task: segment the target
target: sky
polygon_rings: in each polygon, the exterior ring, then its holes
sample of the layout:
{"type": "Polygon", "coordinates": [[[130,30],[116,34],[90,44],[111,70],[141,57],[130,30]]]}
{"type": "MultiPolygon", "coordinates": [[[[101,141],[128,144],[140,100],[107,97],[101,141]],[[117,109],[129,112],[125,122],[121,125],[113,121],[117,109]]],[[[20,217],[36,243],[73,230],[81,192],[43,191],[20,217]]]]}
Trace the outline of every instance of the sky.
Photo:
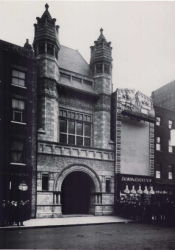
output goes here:
{"type": "MultiPolygon", "coordinates": [[[[107,41],[111,42],[113,62],[113,89],[120,88],[128,88],[138,90],[150,97],[151,92],[175,79],[175,2],[135,2],[116,1],[112,2],[102,1],[98,2],[92,1],[71,2],[65,1],[47,1],[49,5],[49,11],[52,17],[57,19],[56,24],[60,26],[59,35],[60,44],[78,50],[89,64],[90,58],[90,48],[98,38],[100,34],[100,29],[103,28],[103,33],[107,41]]],[[[41,17],[45,9],[46,1],[14,1],[12,2],[0,0],[0,39],[22,46],[23,46],[27,37],[32,45],[34,37],[34,28],[33,24],[37,22],[35,17],[41,17]]]]}

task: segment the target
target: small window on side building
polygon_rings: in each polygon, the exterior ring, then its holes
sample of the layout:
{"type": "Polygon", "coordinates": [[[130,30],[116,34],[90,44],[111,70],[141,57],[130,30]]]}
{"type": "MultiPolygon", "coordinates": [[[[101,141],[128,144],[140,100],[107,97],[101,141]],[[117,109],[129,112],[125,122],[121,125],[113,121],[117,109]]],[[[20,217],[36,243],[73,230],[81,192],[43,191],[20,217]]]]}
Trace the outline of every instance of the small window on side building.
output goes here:
{"type": "Polygon", "coordinates": [[[173,147],[170,143],[171,141],[169,139],[168,151],[169,153],[173,153],[173,147]]]}
{"type": "Polygon", "coordinates": [[[25,144],[24,140],[20,139],[19,139],[15,138],[17,139],[12,139],[11,144],[11,162],[16,163],[25,163],[25,144]]]}
{"type": "Polygon", "coordinates": [[[22,71],[12,70],[12,84],[15,85],[24,87],[25,85],[25,73],[21,72],[22,71]]]}
{"type": "Polygon", "coordinates": [[[171,129],[173,128],[173,121],[172,120],[168,120],[168,128],[171,129]]]}
{"type": "Polygon", "coordinates": [[[156,137],[156,149],[157,151],[161,151],[161,137],[156,137]]]}
{"type": "Polygon", "coordinates": [[[160,179],[161,177],[161,164],[157,163],[156,164],[156,179],[160,179]]]}
{"type": "Polygon", "coordinates": [[[25,122],[25,102],[20,100],[14,99],[12,99],[12,118],[11,116],[12,121],[23,122],[25,122]]]}
{"type": "Polygon", "coordinates": [[[157,126],[161,126],[161,117],[156,117],[156,124],[157,126]]]}
{"type": "Polygon", "coordinates": [[[173,165],[169,165],[168,168],[168,179],[171,180],[173,179],[173,165]]]}

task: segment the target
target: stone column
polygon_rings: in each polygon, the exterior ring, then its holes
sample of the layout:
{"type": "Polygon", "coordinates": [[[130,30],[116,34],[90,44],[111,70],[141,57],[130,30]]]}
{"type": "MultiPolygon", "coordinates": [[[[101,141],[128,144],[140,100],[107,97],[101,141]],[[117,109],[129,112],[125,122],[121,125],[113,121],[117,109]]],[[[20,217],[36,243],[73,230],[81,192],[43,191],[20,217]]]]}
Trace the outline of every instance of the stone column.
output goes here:
{"type": "Polygon", "coordinates": [[[110,117],[111,103],[111,95],[101,94],[98,99],[95,105],[94,120],[94,147],[99,148],[109,148],[110,150],[109,140],[110,142],[110,128],[111,126],[110,122],[111,116],[110,117]]]}
{"type": "Polygon", "coordinates": [[[38,172],[37,175],[37,191],[41,191],[42,189],[42,176],[41,172],[38,172]]]}

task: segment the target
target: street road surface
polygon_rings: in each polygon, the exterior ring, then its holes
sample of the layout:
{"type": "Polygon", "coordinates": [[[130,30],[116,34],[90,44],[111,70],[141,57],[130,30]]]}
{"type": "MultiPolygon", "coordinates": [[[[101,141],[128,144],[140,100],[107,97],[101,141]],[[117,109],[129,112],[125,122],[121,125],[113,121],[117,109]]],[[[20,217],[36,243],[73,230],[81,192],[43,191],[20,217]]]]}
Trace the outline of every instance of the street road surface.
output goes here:
{"type": "Polygon", "coordinates": [[[155,225],[132,223],[120,223],[116,224],[112,224],[84,226],[72,226],[53,228],[27,229],[11,230],[5,231],[0,231],[0,249],[70,249],[100,249],[98,250],[105,249],[130,250],[175,250],[175,228],[155,225]]]}

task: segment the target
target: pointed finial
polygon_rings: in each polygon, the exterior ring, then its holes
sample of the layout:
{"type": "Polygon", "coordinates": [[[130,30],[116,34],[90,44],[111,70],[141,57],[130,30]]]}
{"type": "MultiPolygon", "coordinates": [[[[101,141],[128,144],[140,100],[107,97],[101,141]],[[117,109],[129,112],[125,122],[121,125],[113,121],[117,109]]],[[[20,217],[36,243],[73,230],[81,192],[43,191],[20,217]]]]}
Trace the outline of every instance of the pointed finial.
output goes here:
{"type": "Polygon", "coordinates": [[[103,33],[103,29],[101,27],[100,31],[102,35],[103,33]]]}
{"type": "Polygon", "coordinates": [[[46,2],[45,8],[47,9],[45,10],[48,10],[49,6],[46,2]]]}

